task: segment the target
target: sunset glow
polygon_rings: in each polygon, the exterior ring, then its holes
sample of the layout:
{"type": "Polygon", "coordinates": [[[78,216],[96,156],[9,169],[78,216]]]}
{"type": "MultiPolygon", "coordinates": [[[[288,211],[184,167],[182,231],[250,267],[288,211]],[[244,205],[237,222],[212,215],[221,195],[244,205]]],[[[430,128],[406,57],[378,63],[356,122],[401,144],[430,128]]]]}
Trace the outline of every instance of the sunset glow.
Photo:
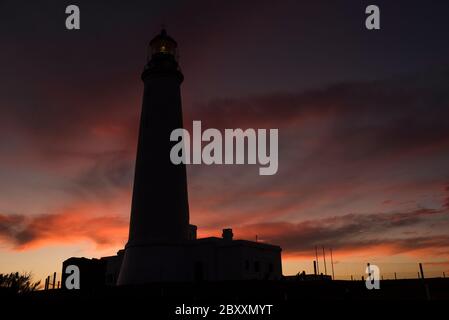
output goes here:
{"type": "MultiPolygon", "coordinates": [[[[93,12],[77,34],[67,34],[51,16],[59,9],[39,10],[26,21],[20,20],[21,10],[10,2],[7,15],[1,9],[0,18],[1,49],[0,98],[0,272],[32,271],[39,280],[56,271],[60,274],[62,261],[73,256],[99,257],[114,254],[125,246],[128,236],[132,187],[142,93],[141,79],[147,43],[163,21],[180,45],[180,63],[185,78],[182,88],[184,125],[190,131],[193,121],[201,120],[203,128],[277,128],[279,132],[279,159],[276,175],[259,175],[259,165],[191,165],[187,166],[190,222],[198,226],[198,237],[221,236],[222,228],[232,228],[235,238],[273,243],[282,247],[283,274],[312,273],[316,246],[320,251],[319,261],[323,269],[322,247],[326,250],[327,274],[331,273],[330,252],[332,248],[336,279],[361,278],[367,261],[379,265],[388,277],[416,278],[419,262],[423,263],[430,277],[449,273],[449,45],[431,34],[435,26],[412,25],[410,21],[421,21],[413,9],[401,25],[385,19],[390,31],[382,36],[364,36],[363,31],[353,27],[359,21],[351,8],[341,9],[336,17],[334,4],[299,6],[296,1],[267,5],[264,1],[255,9],[242,1],[218,5],[203,1],[189,5],[185,2],[169,13],[163,4],[152,7],[142,0],[134,9],[123,10],[121,2],[113,4],[114,10],[79,1],[93,12]],[[340,27],[328,28],[318,22],[325,20],[340,27]],[[16,33],[6,34],[6,25],[16,33]]],[[[392,13],[401,11],[394,3],[384,4],[392,13]]]]}

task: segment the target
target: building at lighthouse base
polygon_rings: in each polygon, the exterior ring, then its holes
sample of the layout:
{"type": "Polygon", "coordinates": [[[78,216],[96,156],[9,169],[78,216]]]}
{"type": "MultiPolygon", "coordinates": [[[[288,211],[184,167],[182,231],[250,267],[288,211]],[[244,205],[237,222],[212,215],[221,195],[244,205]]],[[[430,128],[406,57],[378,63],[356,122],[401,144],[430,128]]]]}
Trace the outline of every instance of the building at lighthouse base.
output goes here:
{"type": "MultiPolygon", "coordinates": [[[[174,244],[150,244],[138,246],[128,246],[124,252],[120,250],[116,256],[104,257],[100,259],[71,258],[66,261],[76,265],[79,261],[84,279],[96,278],[98,284],[98,277],[102,277],[104,285],[135,285],[159,282],[184,282],[254,280],[277,280],[282,278],[281,253],[281,247],[260,242],[232,239],[232,233],[231,229],[225,229],[222,238],[212,237],[188,240],[182,243],[174,244]],[[90,269],[96,272],[95,278],[89,275],[90,269]],[[136,262],[130,264],[132,271],[124,261],[136,262]],[[99,275],[97,270],[103,270],[103,274],[99,275]],[[129,255],[124,259],[124,255],[129,255]],[[91,267],[86,267],[89,263],[91,267]],[[98,265],[102,267],[94,267],[98,265]]],[[[85,286],[91,286],[87,282],[85,286]]]]}

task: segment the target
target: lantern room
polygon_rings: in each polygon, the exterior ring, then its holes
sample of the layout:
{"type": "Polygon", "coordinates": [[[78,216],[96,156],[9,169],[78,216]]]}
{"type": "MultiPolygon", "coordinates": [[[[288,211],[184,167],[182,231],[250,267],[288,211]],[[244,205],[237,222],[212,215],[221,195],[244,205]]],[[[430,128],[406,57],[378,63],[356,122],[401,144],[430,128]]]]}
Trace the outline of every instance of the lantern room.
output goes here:
{"type": "Polygon", "coordinates": [[[162,29],[160,33],[156,37],[152,39],[150,43],[150,47],[151,57],[157,54],[166,54],[171,55],[176,58],[177,58],[177,44],[175,40],[169,36],[167,34],[166,30],[162,29]]]}

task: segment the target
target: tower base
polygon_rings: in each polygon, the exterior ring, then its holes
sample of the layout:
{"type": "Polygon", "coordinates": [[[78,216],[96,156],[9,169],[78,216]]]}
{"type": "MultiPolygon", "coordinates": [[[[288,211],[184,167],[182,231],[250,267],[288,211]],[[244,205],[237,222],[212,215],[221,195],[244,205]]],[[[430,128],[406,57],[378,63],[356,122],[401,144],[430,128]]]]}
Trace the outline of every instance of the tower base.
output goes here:
{"type": "Polygon", "coordinates": [[[180,282],[191,281],[192,278],[188,271],[190,271],[185,269],[186,263],[189,259],[185,246],[178,244],[174,245],[156,245],[134,246],[127,246],[125,252],[118,280],[116,285],[129,285],[142,284],[156,282],[180,282]]]}

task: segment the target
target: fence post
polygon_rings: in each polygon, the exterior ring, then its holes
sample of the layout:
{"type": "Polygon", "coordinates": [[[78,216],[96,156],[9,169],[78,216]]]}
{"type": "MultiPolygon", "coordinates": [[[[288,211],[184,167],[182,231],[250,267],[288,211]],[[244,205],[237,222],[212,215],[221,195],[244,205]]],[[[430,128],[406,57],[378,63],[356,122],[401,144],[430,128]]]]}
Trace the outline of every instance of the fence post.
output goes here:
{"type": "Polygon", "coordinates": [[[424,275],[422,263],[419,263],[420,272],[422,280],[423,279],[425,279],[425,276],[424,275]]]}

